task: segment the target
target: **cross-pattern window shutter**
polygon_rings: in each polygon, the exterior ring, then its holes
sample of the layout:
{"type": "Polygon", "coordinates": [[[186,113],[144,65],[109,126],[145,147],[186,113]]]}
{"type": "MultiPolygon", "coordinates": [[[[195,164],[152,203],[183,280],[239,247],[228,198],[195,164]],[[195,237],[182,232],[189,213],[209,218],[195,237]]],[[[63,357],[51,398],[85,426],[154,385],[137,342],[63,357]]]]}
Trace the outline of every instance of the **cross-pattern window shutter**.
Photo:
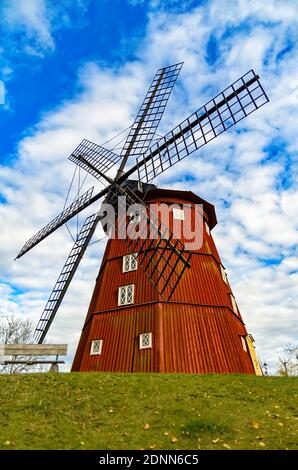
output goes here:
{"type": "Polygon", "coordinates": [[[139,339],[139,348],[141,349],[145,349],[152,348],[152,333],[150,332],[151,333],[147,332],[149,333],[144,333],[140,334],[139,339]]]}

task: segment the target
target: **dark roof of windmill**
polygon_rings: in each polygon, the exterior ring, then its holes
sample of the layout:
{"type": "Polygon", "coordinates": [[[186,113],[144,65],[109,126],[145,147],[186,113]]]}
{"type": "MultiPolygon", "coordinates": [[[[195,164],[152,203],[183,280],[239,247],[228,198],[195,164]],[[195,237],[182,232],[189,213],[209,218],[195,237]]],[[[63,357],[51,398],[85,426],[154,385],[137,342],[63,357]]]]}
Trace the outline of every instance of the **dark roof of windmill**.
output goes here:
{"type": "Polygon", "coordinates": [[[189,201],[198,204],[202,204],[205,212],[207,215],[210,229],[214,228],[217,223],[215,208],[212,204],[197,195],[191,191],[186,191],[167,189],[156,188],[149,191],[146,196],[146,200],[150,199],[163,197],[168,198],[176,198],[189,201]]]}

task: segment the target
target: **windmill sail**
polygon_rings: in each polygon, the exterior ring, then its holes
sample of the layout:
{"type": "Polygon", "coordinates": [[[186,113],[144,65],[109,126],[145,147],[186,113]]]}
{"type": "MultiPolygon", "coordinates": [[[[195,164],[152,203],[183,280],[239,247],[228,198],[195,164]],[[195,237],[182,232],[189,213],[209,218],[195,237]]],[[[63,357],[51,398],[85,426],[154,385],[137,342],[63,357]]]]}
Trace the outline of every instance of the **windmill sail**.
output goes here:
{"type": "MultiPolygon", "coordinates": [[[[259,80],[259,76],[250,71],[235,82],[167,134],[149,149],[145,154],[138,158],[136,164],[121,176],[115,178],[120,185],[132,175],[138,171],[140,181],[149,181],[215,138],[222,133],[269,101],[267,96],[259,80]]],[[[107,187],[92,197],[89,190],[27,242],[19,253],[17,259],[64,223],[97,200],[109,193],[111,187],[107,187]]]]}
{"type": "Polygon", "coordinates": [[[182,242],[177,239],[173,239],[173,233],[166,237],[164,233],[168,233],[168,229],[164,227],[160,221],[153,222],[150,217],[146,216],[146,234],[148,227],[151,232],[156,230],[158,238],[149,240],[145,238],[128,239],[127,243],[130,249],[131,253],[137,253],[138,262],[147,276],[163,299],[168,302],[171,298],[176,288],[184,273],[185,269],[190,267],[191,251],[186,251],[182,242]]]}
{"type": "Polygon", "coordinates": [[[22,256],[36,245],[54,231],[61,226],[71,218],[85,208],[90,200],[91,199],[94,187],[92,187],[81,196],[78,198],[60,214],[43,228],[27,241],[17,256],[16,259],[22,256]]]}
{"type": "Polygon", "coordinates": [[[159,69],[156,74],[151,84],[134,122],[121,152],[121,156],[125,159],[132,156],[136,157],[144,153],[150,145],[161,119],[171,93],[183,64],[184,63],[179,63],[159,69]]]}
{"type": "Polygon", "coordinates": [[[35,332],[35,338],[38,343],[42,343],[65,295],[68,287],[84,254],[99,221],[99,214],[93,214],[86,219],[79,233],[54,287],[47,302],[37,326],[35,332]]]}
{"type": "Polygon", "coordinates": [[[71,154],[68,159],[73,162],[91,174],[96,178],[99,179],[100,177],[99,173],[86,164],[80,157],[84,157],[84,159],[91,163],[96,169],[103,173],[107,172],[115,165],[121,160],[121,157],[112,151],[105,148],[85,139],[79,144],[79,145],[71,154]]]}
{"type": "MultiPolygon", "coordinates": [[[[120,156],[105,148],[85,139],[80,144],[70,155],[69,159],[83,168],[98,179],[101,178],[101,173],[106,174],[122,157],[122,161],[117,175],[121,174],[128,157],[131,153],[136,156],[140,154],[146,150],[150,144],[163,113],[173,87],[181,69],[183,62],[167,67],[158,70],[154,78],[134,123],[130,131],[120,156]],[[82,160],[78,157],[84,156],[82,160]],[[87,160],[91,165],[86,164],[87,160]]],[[[96,199],[91,199],[90,190],[82,196],[35,235],[27,241],[15,259],[18,259],[54,231],[81,211],[101,197],[108,193],[109,189],[107,188],[96,195],[96,199]]]]}
{"type": "Polygon", "coordinates": [[[133,234],[135,228],[130,222],[129,217],[126,221],[126,230],[127,236],[125,240],[130,250],[130,252],[136,254],[139,264],[160,295],[165,301],[169,301],[173,294],[186,268],[190,266],[191,252],[186,250],[183,243],[173,235],[166,225],[162,223],[159,219],[130,188],[126,187],[125,190],[121,188],[126,197],[126,201],[127,209],[134,204],[142,205],[143,210],[141,215],[140,226],[140,232],[136,238],[133,234]],[[148,240],[148,233],[152,235],[148,240]]]}
{"type": "Polygon", "coordinates": [[[251,70],[211,100],[168,133],[150,148],[145,155],[137,158],[137,162],[139,179],[148,182],[175,164],[206,144],[269,101],[267,96],[259,80],[259,76],[251,70]]]}

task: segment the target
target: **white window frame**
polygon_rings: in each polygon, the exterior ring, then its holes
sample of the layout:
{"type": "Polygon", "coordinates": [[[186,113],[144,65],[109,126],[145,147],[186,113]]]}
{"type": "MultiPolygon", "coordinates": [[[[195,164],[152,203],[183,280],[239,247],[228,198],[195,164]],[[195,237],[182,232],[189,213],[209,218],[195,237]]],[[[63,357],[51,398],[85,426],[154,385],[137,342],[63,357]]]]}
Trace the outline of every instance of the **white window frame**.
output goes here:
{"type": "Polygon", "coordinates": [[[227,274],[223,266],[220,263],[220,269],[222,278],[227,285],[228,283],[228,279],[227,274]]]}
{"type": "Polygon", "coordinates": [[[134,253],[132,254],[124,255],[123,257],[122,268],[122,272],[124,273],[137,270],[138,269],[137,254],[138,253],[134,253]],[[128,269],[126,269],[127,261],[128,259],[128,269]],[[134,268],[133,265],[133,264],[135,264],[134,268]]]}
{"type": "Polygon", "coordinates": [[[184,210],[180,208],[175,208],[174,206],[173,211],[173,219],[178,220],[183,220],[181,221],[185,220],[185,217],[184,210]]]}
{"type": "Polygon", "coordinates": [[[132,212],[128,214],[130,219],[129,222],[129,224],[137,224],[139,223],[141,219],[141,215],[139,211],[135,211],[133,212],[132,212]]]}
{"type": "Polygon", "coordinates": [[[210,229],[208,224],[205,220],[205,228],[208,235],[210,235],[210,229]]]}
{"type": "Polygon", "coordinates": [[[238,309],[236,301],[234,296],[232,295],[234,294],[230,294],[230,299],[232,304],[232,308],[234,312],[234,313],[238,315],[238,309]]]}
{"type": "Polygon", "coordinates": [[[121,286],[118,289],[118,306],[129,305],[133,304],[134,302],[134,291],[135,285],[133,284],[127,284],[129,285],[121,286]],[[131,301],[127,301],[128,299],[128,293],[130,287],[132,290],[131,301]],[[124,302],[122,302],[122,294],[124,288],[124,302]]]}
{"type": "Polygon", "coordinates": [[[139,336],[139,350],[148,349],[152,348],[152,332],[147,332],[145,333],[141,333],[139,336]],[[143,343],[144,337],[148,338],[148,344],[144,345],[143,343]]]}
{"type": "Polygon", "coordinates": [[[247,345],[246,340],[244,336],[240,336],[242,345],[244,351],[247,352],[247,345]]]}
{"type": "Polygon", "coordinates": [[[90,355],[101,355],[102,351],[103,341],[102,339],[95,339],[97,340],[92,340],[90,350],[90,355]],[[98,350],[95,346],[98,342],[99,344],[98,350]]]}

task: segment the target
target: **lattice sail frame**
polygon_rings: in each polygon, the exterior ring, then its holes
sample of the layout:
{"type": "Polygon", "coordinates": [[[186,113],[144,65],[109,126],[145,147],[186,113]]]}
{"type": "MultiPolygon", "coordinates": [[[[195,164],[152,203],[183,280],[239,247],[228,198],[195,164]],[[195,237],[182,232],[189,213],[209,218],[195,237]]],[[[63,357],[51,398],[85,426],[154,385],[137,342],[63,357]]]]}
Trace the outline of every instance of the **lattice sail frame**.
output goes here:
{"type": "Polygon", "coordinates": [[[80,158],[82,156],[94,166],[98,170],[103,173],[108,172],[112,168],[121,160],[120,156],[110,150],[107,149],[88,140],[84,139],[75,149],[68,158],[71,161],[79,166],[96,178],[100,180],[100,175],[94,170],[84,163],[80,158]]]}
{"type": "Polygon", "coordinates": [[[73,277],[79,263],[85,252],[99,220],[99,214],[94,214],[86,218],[83,224],[75,242],[63,267],[61,272],[51,293],[36,328],[34,337],[38,343],[42,343],[53,320],[64,297],[68,287],[73,277]]]}
{"type": "Polygon", "coordinates": [[[93,187],[88,190],[81,196],[78,198],[60,214],[44,227],[26,242],[17,256],[16,259],[22,256],[27,252],[59,227],[61,226],[88,205],[93,193],[94,187],[93,187]]]}
{"type": "Polygon", "coordinates": [[[138,174],[141,181],[150,182],[154,178],[175,164],[203,146],[256,110],[269,101],[269,100],[260,82],[258,77],[252,69],[238,80],[224,90],[168,133],[156,143],[142,156],[137,158],[138,174]]]}
{"type": "Polygon", "coordinates": [[[183,62],[181,62],[158,70],[151,84],[134,122],[130,129],[129,133],[120,155],[122,158],[129,154],[129,157],[136,157],[143,154],[149,146],[154,136],[161,119],[171,93],[181,69],[183,65],[183,62]]]}
{"type": "MultiPolygon", "coordinates": [[[[259,81],[259,77],[252,70],[246,74],[210,101],[198,111],[194,113],[155,144],[142,156],[138,158],[135,165],[117,179],[121,184],[137,171],[141,180],[150,181],[170,167],[210,141],[233,125],[265,104],[269,100],[259,81]]],[[[63,212],[27,242],[17,257],[18,258],[59,227],[89,205],[108,194],[110,188],[105,188],[93,197],[80,204],[78,208],[75,207],[73,211],[63,212]]]]}
{"type": "Polygon", "coordinates": [[[181,240],[177,239],[169,229],[149,207],[145,205],[143,200],[138,197],[130,188],[127,187],[122,190],[126,197],[126,214],[128,208],[132,205],[138,204],[142,207],[139,236],[136,238],[131,234],[134,230],[129,217],[125,219],[126,230],[127,236],[124,240],[133,256],[137,256],[137,261],[164,301],[168,302],[171,298],[186,268],[190,266],[191,252],[186,250],[184,245],[181,240]],[[149,232],[151,239],[147,238],[149,232]]]}

